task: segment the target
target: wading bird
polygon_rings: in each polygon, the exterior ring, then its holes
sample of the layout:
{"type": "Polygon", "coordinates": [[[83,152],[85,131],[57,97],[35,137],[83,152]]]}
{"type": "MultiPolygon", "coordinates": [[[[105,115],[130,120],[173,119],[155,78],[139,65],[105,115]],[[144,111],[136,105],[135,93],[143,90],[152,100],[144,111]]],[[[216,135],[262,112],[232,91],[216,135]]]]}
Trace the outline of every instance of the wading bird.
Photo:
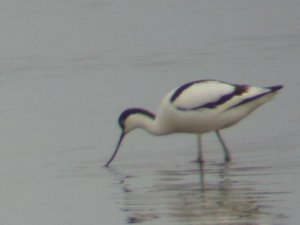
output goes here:
{"type": "Polygon", "coordinates": [[[141,128],[154,135],[164,135],[174,133],[190,133],[197,134],[198,140],[198,162],[204,162],[202,154],[201,139],[202,134],[209,132],[215,132],[223,148],[225,161],[228,162],[232,159],[230,153],[222,138],[219,130],[232,126],[248,115],[257,108],[271,99],[283,86],[281,85],[261,88],[248,85],[239,85],[213,80],[197,80],[185,84],[167,94],[162,101],[156,115],[150,111],[140,108],[130,108],[123,111],[119,117],[119,123],[122,132],[115,150],[111,157],[105,165],[107,168],[115,157],[126,134],[137,128],[141,128]]]}

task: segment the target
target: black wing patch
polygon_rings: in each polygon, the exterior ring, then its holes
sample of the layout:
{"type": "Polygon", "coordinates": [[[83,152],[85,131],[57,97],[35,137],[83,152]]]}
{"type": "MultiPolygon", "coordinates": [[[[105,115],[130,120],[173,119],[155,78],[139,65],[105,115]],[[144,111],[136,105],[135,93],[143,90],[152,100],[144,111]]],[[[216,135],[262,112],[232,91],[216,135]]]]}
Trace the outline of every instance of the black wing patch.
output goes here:
{"type": "Polygon", "coordinates": [[[218,107],[218,106],[223,104],[228,101],[235,96],[238,96],[243,94],[247,92],[248,88],[248,86],[246,85],[234,85],[235,89],[230,93],[226,95],[221,96],[219,99],[213,102],[209,102],[203,105],[192,108],[189,108],[177,107],[178,110],[186,111],[191,110],[198,110],[202,108],[206,108],[211,109],[218,107]]]}
{"type": "Polygon", "coordinates": [[[228,110],[232,109],[247,103],[251,102],[264,96],[270,93],[271,92],[268,92],[264,93],[254,96],[247,98],[240,102],[234,105],[227,109],[228,110]]]}
{"type": "Polygon", "coordinates": [[[171,97],[170,100],[171,104],[172,103],[178,98],[176,97],[179,97],[182,92],[187,89],[191,86],[195,84],[203,82],[211,81],[213,80],[196,80],[198,81],[193,81],[185,84],[178,88],[171,97]]]}
{"type": "Polygon", "coordinates": [[[278,86],[266,87],[265,88],[265,89],[269,89],[270,91],[254,96],[247,98],[240,102],[230,107],[228,110],[235,108],[239,106],[253,101],[262,97],[266,95],[277,91],[283,88],[283,86],[281,85],[276,85],[278,86]]]}

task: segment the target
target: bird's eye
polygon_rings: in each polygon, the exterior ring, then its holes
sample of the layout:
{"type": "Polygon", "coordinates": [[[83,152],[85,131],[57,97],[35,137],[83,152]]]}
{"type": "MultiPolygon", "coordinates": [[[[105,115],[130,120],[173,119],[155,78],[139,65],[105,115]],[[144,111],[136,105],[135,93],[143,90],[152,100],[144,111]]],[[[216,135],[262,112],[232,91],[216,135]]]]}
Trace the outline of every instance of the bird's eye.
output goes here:
{"type": "Polygon", "coordinates": [[[121,119],[119,124],[122,129],[126,128],[125,127],[125,118],[123,118],[121,119]]]}

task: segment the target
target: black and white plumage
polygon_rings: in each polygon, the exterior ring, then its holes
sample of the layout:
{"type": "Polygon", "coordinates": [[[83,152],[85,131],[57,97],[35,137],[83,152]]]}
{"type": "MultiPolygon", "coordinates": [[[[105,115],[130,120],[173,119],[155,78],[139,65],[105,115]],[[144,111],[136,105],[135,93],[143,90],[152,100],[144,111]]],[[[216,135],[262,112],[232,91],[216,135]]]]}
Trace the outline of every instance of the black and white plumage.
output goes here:
{"type": "Polygon", "coordinates": [[[201,135],[208,132],[216,132],[220,142],[224,150],[225,158],[226,162],[230,161],[231,157],[228,149],[220,134],[219,130],[232,126],[248,115],[254,110],[274,97],[278,90],[284,86],[280,85],[261,88],[248,85],[239,85],[213,80],[199,80],[187,83],[176,89],[168,93],[162,101],[156,115],[148,110],[137,108],[129,108],[122,113],[119,118],[119,124],[122,130],[121,136],[114,153],[105,166],[107,167],[113,160],[126,134],[137,128],[142,128],[154,135],[164,135],[172,133],[193,133],[198,135],[199,152],[197,161],[203,162],[201,143],[201,135]]]}

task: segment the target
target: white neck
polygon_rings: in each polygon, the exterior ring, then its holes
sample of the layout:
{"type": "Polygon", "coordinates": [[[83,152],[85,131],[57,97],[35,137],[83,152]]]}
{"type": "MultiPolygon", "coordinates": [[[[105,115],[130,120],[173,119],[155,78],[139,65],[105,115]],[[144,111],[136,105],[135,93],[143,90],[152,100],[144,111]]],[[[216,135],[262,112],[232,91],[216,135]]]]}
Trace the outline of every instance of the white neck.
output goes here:
{"type": "Polygon", "coordinates": [[[137,113],[129,117],[126,122],[126,126],[127,126],[129,131],[130,131],[137,128],[141,128],[154,135],[163,135],[168,133],[166,131],[157,120],[156,118],[151,118],[145,115],[137,113]]]}

